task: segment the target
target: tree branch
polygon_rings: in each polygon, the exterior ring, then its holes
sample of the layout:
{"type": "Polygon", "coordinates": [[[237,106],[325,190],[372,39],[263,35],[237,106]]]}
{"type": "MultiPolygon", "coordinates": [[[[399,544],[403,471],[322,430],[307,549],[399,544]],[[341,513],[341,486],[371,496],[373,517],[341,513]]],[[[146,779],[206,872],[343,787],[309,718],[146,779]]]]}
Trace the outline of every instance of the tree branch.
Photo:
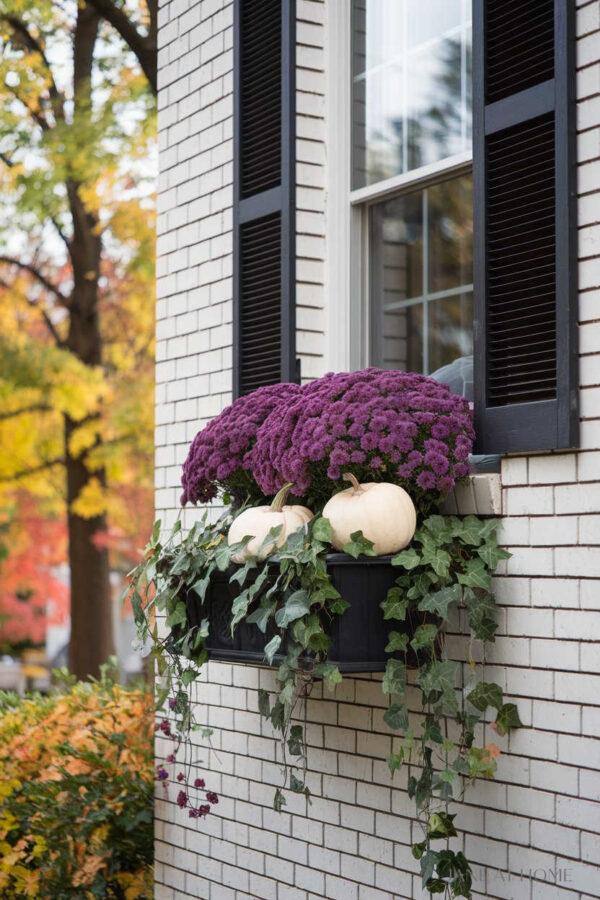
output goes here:
{"type": "Polygon", "coordinates": [[[52,283],[37,267],[30,263],[26,263],[16,258],[4,255],[0,255],[0,264],[4,263],[8,265],[12,265],[30,273],[45,289],[59,300],[61,304],[67,306],[68,302],[67,298],[61,293],[57,286],[52,283]]]}
{"type": "Polygon", "coordinates": [[[157,91],[157,54],[156,31],[155,27],[156,17],[155,5],[152,0],[148,0],[151,27],[148,36],[141,33],[123,10],[115,5],[111,0],[88,0],[89,4],[116,30],[135,55],[149,83],[152,92],[156,95],[157,91]]]}
{"type": "Polygon", "coordinates": [[[49,460],[29,468],[20,470],[8,476],[6,475],[0,477],[0,483],[6,483],[23,479],[58,465],[65,465],[65,460],[62,456],[53,460],[49,460]]]}
{"type": "Polygon", "coordinates": [[[24,22],[16,16],[8,15],[0,16],[12,29],[16,39],[16,42],[26,49],[30,50],[39,55],[48,74],[49,78],[49,86],[48,90],[53,109],[57,117],[64,118],[64,113],[63,98],[57,87],[51,65],[46,55],[42,42],[31,33],[24,22]]]}
{"type": "Polygon", "coordinates": [[[28,299],[27,301],[30,306],[38,310],[40,313],[48,330],[59,348],[63,348],[66,346],[66,342],[60,335],[56,327],[47,311],[39,305],[37,301],[28,299]]]}
{"type": "Polygon", "coordinates": [[[52,407],[41,403],[39,404],[35,404],[16,410],[9,412],[8,411],[0,412],[0,421],[4,421],[18,416],[35,412],[42,412],[51,411],[52,407]]]}

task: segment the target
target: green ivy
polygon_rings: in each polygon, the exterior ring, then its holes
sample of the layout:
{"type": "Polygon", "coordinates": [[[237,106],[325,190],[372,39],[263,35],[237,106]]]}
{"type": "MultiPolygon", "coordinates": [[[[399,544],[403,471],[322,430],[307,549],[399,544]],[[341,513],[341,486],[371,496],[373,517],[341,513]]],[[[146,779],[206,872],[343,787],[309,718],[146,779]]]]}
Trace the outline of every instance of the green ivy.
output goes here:
{"type": "MultiPolygon", "coordinates": [[[[391,559],[399,575],[381,605],[384,619],[394,623],[386,650],[389,655],[381,687],[389,702],[383,719],[396,736],[388,763],[391,774],[408,766],[408,795],[414,802],[424,838],[413,845],[413,854],[420,862],[423,887],[431,893],[470,898],[472,873],[464,854],[450,848],[449,839],[457,835],[449,805],[461,801],[468,782],[495,776],[495,748],[475,746],[475,730],[478,723],[489,720],[500,736],[521,724],[515,704],[505,703],[500,685],[474,678],[475,666],[469,654],[469,684],[459,687],[462,664],[447,657],[444,644],[449,621],[464,617],[472,634],[470,642],[493,643],[497,626],[491,578],[499,562],[510,555],[497,545],[496,521],[431,514],[419,527],[410,546],[391,559]],[[409,706],[408,684],[418,686],[421,710],[409,706]]],[[[328,520],[316,516],[305,531],[292,534],[283,547],[263,561],[252,559],[233,569],[230,580],[241,588],[230,610],[232,634],[240,622],[252,623],[261,631],[276,630],[263,651],[268,664],[276,664],[277,693],[272,698],[264,689],[258,692],[258,710],[280,735],[283,761],[281,786],[276,789],[273,807],[283,809],[286,789],[311,799],[306,780],[306,751],[304,729],[295,716],[300,699],[308,696],[316,679],[332,690],[343,679],[336,665],[328,660],[332,620],[348,607],[329,579],[326,560],[332,534],[328,520]]],[[[164,542],[157,522],[143,562],[131,574],[130,595],[141,639],[151,642],[159,678],[157,701],[160,708],[170,696],[181,741],[196,727],[188,691],[209,656],[205,644],[209,631],[208,617],[188,628],[186,594],[192,590],[203,603],[214,572],[232,570],[232,559],[248,541],[228,547],[226,535],[232,518],[227,513],[212,524],[206,515],[184,535],[178,521],[164,542]],[[155,618],[165,617],[167,632],[162,637],[155,618]]],[[[373,545],[357,531],[343,550],[355,558],[373,556],[373,545]]],[[[273,551],[279,530],[274,528],[263,542],[264,550],[273,551]]]]}

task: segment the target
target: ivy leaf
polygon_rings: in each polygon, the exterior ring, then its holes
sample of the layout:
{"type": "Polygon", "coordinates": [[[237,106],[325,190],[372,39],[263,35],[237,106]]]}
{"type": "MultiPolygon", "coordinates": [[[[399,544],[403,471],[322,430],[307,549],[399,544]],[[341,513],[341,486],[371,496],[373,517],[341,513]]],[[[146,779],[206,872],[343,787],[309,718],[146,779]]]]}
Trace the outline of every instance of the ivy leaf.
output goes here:
{"type": "Polygon", "coordinates": [[[464,595],[468,611],[468,617],[469,625],[473,632],[475,637],[483,641],[493,641],[497,627],[496,616],[496,610],[492,596],[488,593],[479,593],[469,588],[465,590],[464,595]]]}
{"type": "Polygon", "coordinates": [[[169,614],[166,620],[166,627],[173,628],[178,625],[185,625],[187,621],[187,611],[186,604],[182,601],[178,601],[173,609],[169,614]]]}
{"type": "Polygon", "coordinates": [[[439,548],[426,548],[423,554],[422,561],[424,564],[429,565],[438,576],[444,578],[448,575],[451,561],[451,558],[448,552],[439,548]]]}
{"type": "Polygon", "coordinates": [[[460,585],[454,584],[429,594],[421,600],[418,606],[419,610],[433,613],[444,619],[448,619],[450,605],[460,602],[462,594],[462,589],[460,585]]]}
{"type": "Polygon", "coordinates": [[[305,789],[304,783],[293,774],[295,773],[290,773],[290,788],[293,792],[298,793],[303,793],[305,789]]]}
{"type": "Polygon", "coordinates": [[[258,555],[262,557],[269,554],[272,550],[276,549],[277,541],[281,534],[283,528],[283,524],[272,527],[264,538],[260,545],[258,555]]]}
{"type": "Polygon", "coordinates": [[[328,519],[318,515],[313,521],[311,527],[311,534],[314,539],[321,542],[330,544],[332,540],[332,530],[331,525],[328,519]]]}
{"type": "Polygon", "coordinates": [[[355,558],[357,558],[362,555],[367,556],[375,556],[374,547],[373,543],[364,537],[363,533],[359,530],[350,535],[350,541],[343,546],[343,552],[355,558]]]}
{"type": "Polygon", "coordinates": [[[421,557],[414,548],[410,548],[399,553],[391,559],[391,564],[395,566],[399,566],[409,570],[416,568],[421,563],[421,557]]]}
{"type": "Polygon", "coordinates": [[[431,649],[438,634],[438,627],[434,624],[427,623],[417,627],[413,639],[409,642],[415,651],[426,647],[431,649]]]}
{"type": "Polygon", "coordinates": [[[479,556],[483,561],[490,571],[495,571],[500,560],[510,558],[511,553],[501,548],[494,542],[488,541],[482,546],[478,547],[477,552],[479,556]]]}
{"type": "Polygon", "coordinates": [[[439,725],[433,716],[426,716],[423,734],[423,742],[430,740],[438,744],[443,744],[443,737],[439,725]]]}
{"type": "Polygon", "coordinates": [[[394,694],[403,695],[406,687],[406,665],[400,660],[392,658],[387,661],[386,667],[382,684],[382,689],[385,694],[393,695],[394,694]]]}
{"type": "Polygon", "coordinates": [[[499,711],[502,706],[502,690],[499,685],[492,683],[480,682],[467,696],[468,702],[481,712],[485,712],[490,705],[499,711]]]}
{"type": "Polygon", "coordinates": [[[437,543],[441,544],[449,541],[452,535],[452,520],[445,516],[436,514],[428,517],[423,523],[423,528],[427,529],[434,537],[437,543]]]}
{"type": "Polygon", "coordinates": [[[275,635],[267,644],[264,649],[264,654],[267,661],[270,666],[273,662],[273,659],[279,648],[281,644],[282,639],[280,635],[275,635]]]}
{"type": "Polygon", "coordinates": [[[384,722],[393,730],[406,731],[409,726],[408,711],[407,706],[395,703],[391,705],[386,711],[383,716],[384,722]]]}
{"type": "Polygon", "coordinates": [[[408,607],[408,599],[402,596],[400,588],[396,587],[392,587],[388,591],[386,598],[380,605],[384,613],[384,620],[395,619],[401,622],[405,620],[408,607]]]}
{"type": "Polygon", "coordinates": [[[505,735],[510,729],[515,728],[522,727],[522,725],[516,705],[512,703],[508,703],[501,706],[498,712],[495,722],[496,729],[499,735],[505,735]]]}
{"type": "Polygon", "coordinates": [[[295,621],[292,627],[292,634],[294,639],[305,649],[312,647],[313,642],[319,645],[320,641],[313,640],[319,636],[327,637],[324,633],[318,616],[313,614],[305,618],[299,619],[295,621]]]}
{"type": "Polygon", "coordinates": [[[458,707],[454,689],[458,667],[458,662],[450,660],[441,661],[435,660],[419,673],[418,679],[424,695],[428,698],[433,694],[439,694],[444,708],[449,712],[456,712],[458,707]]]}
{"type": "Polygon", "coordinates": [[[273,706],[270,717],[272,725],[276,729],[283,731],[285,724],[285,707],[283,703],[277,700],[273,706]]]}
{"type": "Polygon", "coordinates": [[[464,573],[458,575],[458,582],[469,587],[480,588],[488,592],[491,584],[491,575],[482,559],[474,559],[467,562],[464,573]]]}
{"type": "Polygon", "coordinates": [[[404,761],[404,752],[402,748],[398,752],[390,754],[387,760],[388,768],[392,777],[396,771],[400,769],[404,761]]]}
{"type": "Polygon", "coordinates": [[[406,594],[409,599],[416,599],[421,598],[428,594],[432,584],[437,581],[437,576],[428,571],[410,577],[410,587],[407,591],[406,594]]]}
{"type": "Polygon", "coordinates": [[[385,652],[389,654],[396,652],[405,652],[408,644],[408,635],[405,633],[401,633],[397,631],[390,631],[388,638],[389,638],[388,643],[385,648],[385,652]]]}
{"type": "MultiPolygon", "coordinates": [[[[429,838],[433,840],[441,838],[457,836],[457,832],[453,823],[456,814],[448,814],[444,812],[437,812],[430,815],[427,825],[427,834],[429,838]]],[[[454,773],[450,773],[451,778],[454,779],[454,773]]]]}
{"type": "Polygon", "coordinates": [[[480,519],[470,514],[463,519],[455,519],[453,524],[454,526],[452,530],[454,535],[463,543],[472,546],[479,546],[485,538],[484,524],[480,519]]]}
{"type": "Polygon", "coordinates": [[[305,589],[301,589],[294,592],[289,596],[284,605],[275,613],[275,622],[278,627],[285,628],[292,622],[310,612],[310,598],[308,593],[305,589]]]}
{"type": "Polygon", "coordinates": [[[204,601],[207,590],[210,583],[212,572],[210,569],[205,576],[194,584],[193,584],[191,589],[197,594],[201,601],[204,601]]]}
{"type": "Polygon", "coordinates": [[[428,849],[421,858],[421,868],[422,884],[423,890],[427,886],[435,870],[438,861],[439,855],[437,852],[428,849]]]}
{"type": "Polygon", "coordinates": [[[181,683],[186,687],[193,683],[200,673],[194,668],[191,667],[184,670],[181,674],[181,683]]]}
{"type": "Polygon", "coordinates": [[[267,691],[263,689],[259,689],[258,694],[258,706],[259,712],[264,718],[269,718],[270,714],[270,700],[269,695],[267,691]]]}
{"type": "Polygon", "coordinates": [[[276,608],[276,603],[271,603],[261,604],[254,612],[247,616],[245,621],[249,624],[256,624],[257,626],[264,635],[270,618],[273,614],[276,608]]]}
{"type": "Polygon", "coordinates": [[[290,735],[287,744],[289,752],[292,756],[301,756],[303,751],[303,730],[301,725],[293,725],[290,730],[290,735]]]}
{"type": "Polygon", "coordinates": [[[243,586],[248,575],[256,566],[256,561],[250,558],[244,565],[239,567],[232,575],[229,582],[235,582],[242,586],[243,586]]]}
{"type": "Polygon", "coordinates": [[[287,805],[283,793],[280,788],[277,788],[274,797],[273,805],[273,809],[278,812],[281,812],[283,807],[287,805]]]}
{"type": "Polygon", "coordinates": [[[342,683],[342,676],[337,666],[332,663],[325,662],[318,665],[315,669],[315,675],[322,677],[330,690],[334,689],[336,685],[342,683]]]}
{"type": "MultiPolygon", "coordinates": [[[[218,570],[222,572],[226,571],[230,564],[232,553],[232,549],[225,540],[220,546],[216,548],[214,555],[214,561],[218,570]]],[[[247,544],[251,538],[247,537],[242,543],[244,547],[247,544]]]]}

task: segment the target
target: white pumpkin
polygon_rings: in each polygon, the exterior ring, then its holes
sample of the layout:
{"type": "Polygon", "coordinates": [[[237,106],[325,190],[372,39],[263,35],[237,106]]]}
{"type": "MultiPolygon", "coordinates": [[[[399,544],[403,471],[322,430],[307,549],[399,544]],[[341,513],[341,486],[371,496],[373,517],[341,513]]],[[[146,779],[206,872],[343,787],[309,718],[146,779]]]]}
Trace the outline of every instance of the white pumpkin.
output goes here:
{"type": "Polygon", "coordinates": [[[416,511],[413,503],[407,492],[399,486],[391,483],[359,483],[355,476],[346,472],[342,477],[351,483],[351,487],[336,494],[328,501],[323,510],[323,516],[329,520],[332,530],[332,544],[338,550],[342,550],[343,546],[349,542],[353,533],[362,531],[363,536],[374,544],[374,551],[376,555],[395,553],[407,546],[412,539],[416,528],[416,511]]]}
{"type": "Polygon", "coordinates": [[[241,542],[249,534],[252,538],[243,549],[233,555],[232,560],[237,563],[242,563],[251,558],[264,559],[284,544],[290,534],[306,526],[314,514],[306,507],[298,505],[284,505],[293,483],[287,483],[279,491],[269,506],[252,507],[245,510],[233,521],[228,533],[228,545],[241,542]],[[261,549],[261,545],[271,529],[283,525],[275,543],[261,549]]]}

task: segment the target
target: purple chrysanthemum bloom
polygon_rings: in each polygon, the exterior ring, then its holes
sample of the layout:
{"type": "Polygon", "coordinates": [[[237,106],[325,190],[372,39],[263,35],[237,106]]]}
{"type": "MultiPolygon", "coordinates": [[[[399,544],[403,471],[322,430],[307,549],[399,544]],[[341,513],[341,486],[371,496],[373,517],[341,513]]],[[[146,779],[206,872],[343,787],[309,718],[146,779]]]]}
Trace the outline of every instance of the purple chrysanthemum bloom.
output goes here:
{"type": "Polygon", "coordinates": [[[194,787],[197,788],[204,788],[205,786],[205,780],[201,778],[196,778],[194,782],[194,787]]]}
{"type": "Polygon", "coordinates": [[[179,807],[182,808],[186,807],[188,802],[188,797],[186,792],[182,790],[178,793],[176,802],[179,807]]]}
{"type": "Polygon", "coordinates": [[[214,792],[210,791],[206,793],[206,798],[212,805],[218,804],[219,800],[218,795],[214,792]]]}
{"type": "Polygon", "coordinates": [[[169,778],[169,774],[167,770],[163,767],[159,766],[156,773],[157,780],[161,781],[165,781],[169,778]]]}
{"type": "Polygon", "coordinates": [[[248,496],[255,500],[260,494],[251,472],[250,454],[256,438],[257,431],[271,413],[282,411],[299,396],[301,389],[298,385],[286,383],[266,386],[238,399],[212,420],[197,434],[192,443],[182,470],[182,504],[211,501],[221,489],[228,491],[241,500],[248,496]]]}
{"type": "Polygon", "coordinates": [[[294,495],[303,498],[316,512],[335,491],[345,486],[341,476],[349,470],[361,481],[394,481],[404,487],[423,512],[430,507],[468,471],[467,458],[472,449],[474,434],[471,411],[467,401],[451,393],[448,387],[426,376],[372,368],[357,372],[329,374],[303,387],[300,393],[272,412],[257,430],[255,444],[246,459],[264,495],[271,496],[288,480],[294,483],[294,495]]]}

